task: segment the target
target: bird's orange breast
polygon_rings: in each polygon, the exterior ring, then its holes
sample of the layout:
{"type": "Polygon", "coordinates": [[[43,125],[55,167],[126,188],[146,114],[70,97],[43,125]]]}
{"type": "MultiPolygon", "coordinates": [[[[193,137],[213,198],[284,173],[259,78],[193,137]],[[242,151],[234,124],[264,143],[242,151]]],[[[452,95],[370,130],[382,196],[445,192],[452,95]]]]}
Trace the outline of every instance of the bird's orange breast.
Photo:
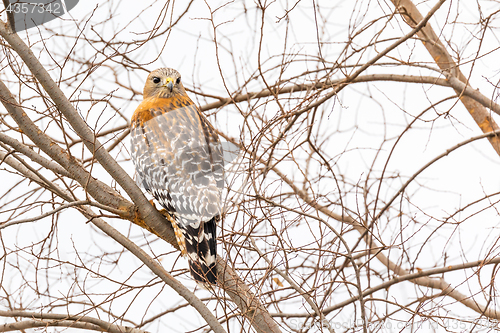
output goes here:
{"type": "Polygon", "coordinates": [[[175,110],[180,108],[189,106],[194,104],[190,98],[186,95],[173,96],[175,97],[165,98],[151,97],[146,99],[142,101],[135,111],[131,119],[131,123],[132,127],[142,126],[148,121],[160,114],[175,110]]]}

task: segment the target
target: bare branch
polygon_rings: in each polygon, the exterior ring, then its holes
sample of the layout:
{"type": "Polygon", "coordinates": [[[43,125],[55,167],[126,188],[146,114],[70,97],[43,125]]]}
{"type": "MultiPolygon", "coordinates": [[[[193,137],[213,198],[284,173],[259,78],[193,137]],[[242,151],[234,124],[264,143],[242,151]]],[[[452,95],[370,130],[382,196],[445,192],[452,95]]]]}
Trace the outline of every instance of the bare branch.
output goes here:
{"type": "Polygon", "coordinates": [[[19,310],[6,311],[0,310],[0,317],[32,318],[40,319],[37,320],[22,321],[3,325],[0,329],[0,332],[4,332],[16,330],[22,330],[31,328],[56,326],[59,327],[69,327],[94,330],[112,333],[147,333],[146,331],[134,328],[116,325],[99,319],[86,316],[55,314],[44,314],[19,310]]]}
{"type": "MultiPolygon", "coordinates": [[[[449,53],[429,23],[418,33],[419,37],[424,41],[424,45],[435,61],[438,66],[445,72],[454,77],[463,83],[468,84],[468,79],[462,73],[450,54],[449,53]]],[[[486,109],[480,103],[468,96],[463,96],[461,92],[465,89],[456,90],[458,96],[461,96],[461,100],[475,121],[484,133],[497,131],[499,127],[491,117],[486,109]]],[[[415,22],[421,22],[422,15],[421,14],[411,0],[391,0],[396,9],[403,17],[406,23],[412,27],[415,22]]],[[[500,155],[500,137],[493,136],[488,138],[495,151],[500,155]]],[[[452,85],[458,86],[455,81],[452,85]]],[[[485,102],[488,106],[493,104],[485,102]]]]}

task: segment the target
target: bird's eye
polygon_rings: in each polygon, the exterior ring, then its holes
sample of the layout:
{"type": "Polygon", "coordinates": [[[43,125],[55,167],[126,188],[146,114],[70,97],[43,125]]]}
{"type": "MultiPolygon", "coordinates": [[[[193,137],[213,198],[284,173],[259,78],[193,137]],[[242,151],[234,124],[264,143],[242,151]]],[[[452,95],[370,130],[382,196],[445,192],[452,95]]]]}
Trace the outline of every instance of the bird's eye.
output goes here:
{"type": "Polygon", "coordinates": [[[179,76],[176,80],[176,84],[180,84],[181,80],[181,79],[179,76]]]}
{"type": "Polygon", "coordinates": [[[160,83],[161,79],[158,77],[154,77],[153,76],[152,81],[156,84],[160,83]]]}

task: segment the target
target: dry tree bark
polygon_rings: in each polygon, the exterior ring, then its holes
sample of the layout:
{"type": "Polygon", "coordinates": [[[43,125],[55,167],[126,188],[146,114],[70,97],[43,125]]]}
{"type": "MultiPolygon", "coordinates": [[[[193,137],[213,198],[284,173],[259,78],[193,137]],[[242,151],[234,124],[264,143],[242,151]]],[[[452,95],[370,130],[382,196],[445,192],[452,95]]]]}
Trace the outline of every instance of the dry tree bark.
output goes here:
{"type": "MultiPolygon", "coordinates": [[[[490,99],[486,98],[478,98],[484,103],[482,103],[465,93],[467,89],[471,89],[468,78],[464,75],[447,50],[444,44],[442,43],[430,24],[428,22],[417,34],[425,47],[436,63],[443,72],[450,84],[455,90],[461,101],[483,133],[495,132],[500,129],[487,109],[487,107],[498,113],[498,109],[490,99]]],[[[411,0],[391,0],[397,11],[408,25],[413,28],[418,23],[422,21],[423,17],[411,0]]],[[[494,150],[500,155],[500,138],[497,136],[489,136],[488,139],[494,150]]],[[[475,93],[480,96],[479,92],[475,93]]]]}

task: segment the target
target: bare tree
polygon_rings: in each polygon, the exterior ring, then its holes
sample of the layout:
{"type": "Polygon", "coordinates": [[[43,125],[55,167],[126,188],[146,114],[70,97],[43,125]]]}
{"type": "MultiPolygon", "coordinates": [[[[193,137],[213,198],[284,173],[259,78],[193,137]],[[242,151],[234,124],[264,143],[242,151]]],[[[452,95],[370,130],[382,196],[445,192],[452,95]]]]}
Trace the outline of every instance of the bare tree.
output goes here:
{"type": "Polygon", "coordinates": [[[497,331],[500,314],[497,304],[496,273],[500,262],[498,236],[500,129],[496,123],[500,109],[496,102],[499,77],[498,1],[424,1],[264,1],[192,1],[145,4],[131,1],[83,2],[63,17],[25,31],[13,31],[13,14],[4,10],[0,24],[1,48],[0,99],[3,106],[0,116],[0,241],[2,245],[0,291],[0,331],[23,331],[42,327],[45,331],[164,332],[176,331],[253,332],[310,332],[497,331]],[[160,67],[178,68],[189,93],[218,130],[220,137],[237,149],[237,157],[227,165],[224,215],[219,232],[218,285],[210,290],[199,289],[190,278],[167,214],[158,211],[135,183],[129,150],[129,118],[139,101],[147,71],[160,67]]]}

